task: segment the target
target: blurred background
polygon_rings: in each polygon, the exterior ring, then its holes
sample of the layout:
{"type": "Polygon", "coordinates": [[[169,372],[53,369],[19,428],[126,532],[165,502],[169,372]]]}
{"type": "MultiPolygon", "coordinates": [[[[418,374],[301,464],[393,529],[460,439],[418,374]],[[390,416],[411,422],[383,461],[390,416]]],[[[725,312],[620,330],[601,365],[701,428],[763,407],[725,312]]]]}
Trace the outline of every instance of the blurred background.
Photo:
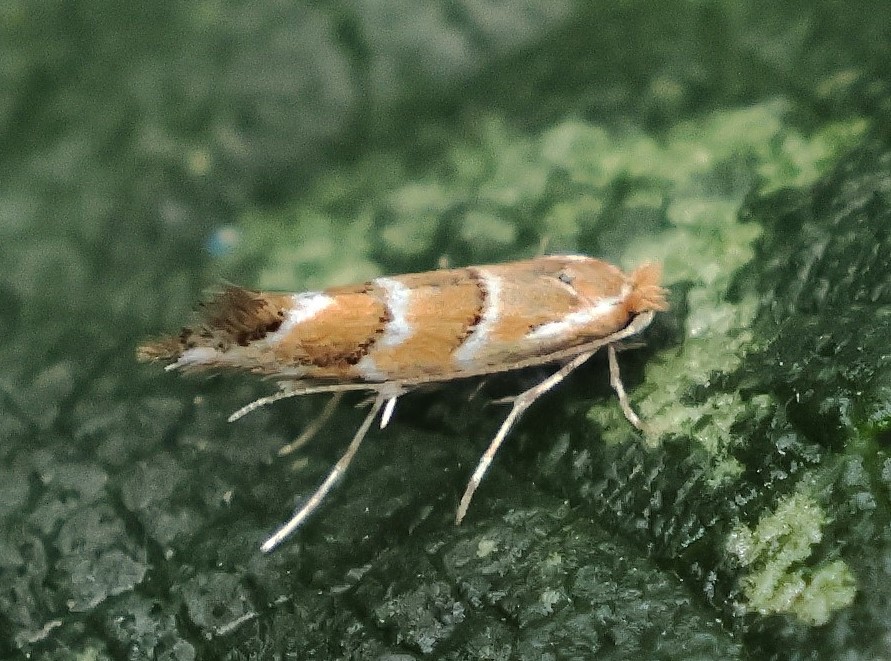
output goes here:
{"type": "Polygon", "coordinates": [[[888,579],[888,365],[888,139],[891,134],[891,14],[886,3],[723,1],[590,3],[577,0],[503,0],[131,3],[4,0],[0,7],[0,654],[44,658],[629,658],[878,658],[891,653],[888,587],[869,598],[856,586],[891,585],[888,579]],[[262,558],[256,545],[322,477],[360,416],[348,405],[297,464],[275,455],[322,407],[319,401],[292,401],[226,426],[228,413],[275,386],[237,377],[183,380],[134,362],[134,347],[145,336],[178,330],[203,292],[220,282],[299,291],[391,273],[528,257],[545,252],[584,252],[629,267],[646,260],[662,260],[674,307],[629,362],[629,385],[655,432],[644,442],[623,425],[599,363],[522,426],[461,529],[451,526],[455,502],[500,413],[461,395],[420,396],[354,466],[343,489],[295,544],[262,558]],[[842,338],[811,345],[799,337],[832,337],[844,317],[865,339],[844,356],[842,338]],[[777,376],[776,364],[800,349],[799,372],[777,376]],[[838,374],[817,360],[863,368],[838,374]]]}

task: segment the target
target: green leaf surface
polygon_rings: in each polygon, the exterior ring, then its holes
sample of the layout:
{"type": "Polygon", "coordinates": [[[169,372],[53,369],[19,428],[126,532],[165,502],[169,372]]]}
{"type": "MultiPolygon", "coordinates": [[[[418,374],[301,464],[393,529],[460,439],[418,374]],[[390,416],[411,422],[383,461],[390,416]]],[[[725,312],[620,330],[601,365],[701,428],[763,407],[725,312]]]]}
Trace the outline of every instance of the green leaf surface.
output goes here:
{"type": "Polygon", "coordinates": [[[728,2],[595,5],[571,0],[434,3],[110,3],[9,0],[0,7],[0,618],[0,658],[67,659],[341,658],[366,659],[889,658],[891,435],[891,97],[886,71],[891,42],[884,4],[728,2]],[[452,520],[464,484],[505,412],[490,400],[519,391],[547,373],[536,370],[404,396],[388,429],[373,431],[338,489],[293,540],[266,557],[258,545],[324,477],[363,416],[350,397],[312,443],[284,459],[276,452],[312,422],[324,404],[313,398],[291,399],[227,424],[227,414],[275,387],[244,374],[186,379],[134,362],[134,348],[145,336],[178,330],[203,291],[220,283],[300,291],[439,266],[507,261],[544,252],[583,252],[629,268],[648,260],[662,262],[671,305],[620,359],[626,388],[648,431],[630,428],[609,387],[605,359],[597,357],[528,412],[506,441],[460,528],[452,520]]]}

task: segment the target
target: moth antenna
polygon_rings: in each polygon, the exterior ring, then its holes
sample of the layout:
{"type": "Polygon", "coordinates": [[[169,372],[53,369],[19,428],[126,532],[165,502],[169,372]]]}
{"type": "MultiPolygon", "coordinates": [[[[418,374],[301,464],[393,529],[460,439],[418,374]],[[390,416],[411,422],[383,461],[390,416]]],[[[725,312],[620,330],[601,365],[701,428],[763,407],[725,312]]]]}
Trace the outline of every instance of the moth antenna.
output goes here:
{"type": "Polygon", "coordinates": [[[282,457],[292,453],[310,441],[318,432],[330,418],[336,410],[338,405],[343,398],[345,392],[341,391],[335,393],[329,400],[322,411],[303,431],[295,440],[279,448],[278,455],[282,457]]]}
{"type": "Polygon", "coordinates": [[[261,545],[261,550],[265,553],[270,552],[296,530],[319,506],[346,470],[351,462],[369,429],[373,420],[387,400],[387,396],[381,393],[376,398],[368,414],[354,436],[346,451],[338,461],[323,482],[304,505],[281,527],[261,545]]]}
{"type": "Polygon", "coordinates": [[[642,432],[646,431],[645,426],[633,409],[623,385],[616,356],[616,347],[612,344],[607,345],[610,379],[610,383],[617,394],[621,408],[627,420],[635,427],[642,432]]]}
{"type": "Polygon", "coordinates": [[[495,455],[510,429],[526,409],[538,398],[561,382],[566,376],[593,356],[596,350],[580,354],[549,377],[530,389],[524,391],[514,398],[512,409],[483,455],[469,481],[460,501],[456,516],[456,525],[460,524],[466,514],[473,496],[493,460],[495,455]]]}
{"type": "Polygon", "coordinates": [[[301,395],[306,393],[298,391],[283,390],[270,395],[266,396],[253,401],[232,413],[227,419],[228,422],[233,422],[258,409],[273,403],[284,399],[301,395]]]}

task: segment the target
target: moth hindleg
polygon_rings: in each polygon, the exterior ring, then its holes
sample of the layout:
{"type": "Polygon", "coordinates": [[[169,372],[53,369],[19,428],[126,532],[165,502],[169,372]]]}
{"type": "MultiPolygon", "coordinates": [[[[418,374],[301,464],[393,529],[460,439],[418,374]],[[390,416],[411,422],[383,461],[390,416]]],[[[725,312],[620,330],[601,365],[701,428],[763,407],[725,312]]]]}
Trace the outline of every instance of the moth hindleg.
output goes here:
{"type": "Polygon", "coordinates": [[[392,397],[392,393],[379,392],[376,397],[368,414],[354,436],[347,449],[329,473],[327,477],[309,499],[293,516],[262,544],[261,548],[262,552],[270,552],[299,527],[318,507],[347,469],[375,418],[384,404],[392,397]]]}

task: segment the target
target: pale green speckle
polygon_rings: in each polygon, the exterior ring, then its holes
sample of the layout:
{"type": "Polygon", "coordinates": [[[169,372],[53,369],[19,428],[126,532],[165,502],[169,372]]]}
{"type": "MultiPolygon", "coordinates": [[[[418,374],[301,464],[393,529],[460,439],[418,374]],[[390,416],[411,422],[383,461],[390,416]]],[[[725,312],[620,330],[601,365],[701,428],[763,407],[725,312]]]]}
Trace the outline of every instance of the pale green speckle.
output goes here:
{"type": "Polygon", "coordinates": [[[586,193],[581,197],[557,203],[551,207],[541,221],[541,229],[546,237],[558,237],[561,243],[576,244],[577,240],[577,235],[581,227],[592,224],[603,211],[603,202],[598,198],[586,193]]]}
{"type": "Polygon", "coordinates": [[[797,494],[781,501],[774,512],[763,517],[753,530],[743,525],[738,526],[728,537],[726,548],[749,572],[740,580],[747,602],[743,606],[746,610],[766,615],[773,613],[788,613],[811,625],[824,625],[833,612],[850,605],[856,594],[856,582],[846,563],[841,560],[825,561],[815,566],[806,566],[814,546],[822,540],[822,530],[826,523],[826,515],[817,502],[803,494],[797,494]]]}
{"type": "Polygon", "coordinates": [[[381,232],[381,237],[394,252],[404,257],[417,255],[427,248],[432,239],[436,226],[432,222],[420,223],[410,219],[403,219],[389,224],[381,232]]]}
{"type": "Polygon", "coordinates": [[[495,541],[490,539],[481,539],[478,544],[477,551],[477,557],[482,558],[487,557],[496,551],[497,545],[495,541]]]}
{"type": "Polygon", "coordinates": [[[759,168],[759,173],[763,178],[762,188],[765,193],[785,187],[805,187],[814,183],[829,170],[835,162],[839,153],[859,141],[866,135],[869,125],[867,121],[861,118],[854,118],[848,121],[831,123],[823,126],[811,136],[804,136],[796,132],[789,132],[776,147],[772,158],[762,163],[759,168]]]}
{"type": "Polygon", "coordinates": [[[260,289],[278,291],[305,291],[362,281],[380,274],[380,268],[366,257],[371,219],[359,217],[346,224],[309,208],[301,208],[288,212],[272,217],[245,218],[243,240],[238,253],[231,257],[232,261],[249,259],[254,255],[262,256],[266,265],[258,282],[250,284],[260,289]]]}
{"type": "Polygon", "coordinates": [[[461,239],[470,243],[483,244],[494,247],[511,246],[516,240],[517,230],[515,223],[505,220],[494,214],[481,210],[472,210],[465,215],[461,222],[460,231],[461,239]]]}
{"type": "Polygon", "coordinates": [[[540,597],[540,601],[543,607],[543,612],[548,615],[553,613],[555,605],[561,600],[562,596],[560,592],[552,589],[550,589],[543,592],[540,597]]]}
{"type": "MultiPolygon", "coordinates": [[[[703,120],[675,127],[664,147],[658,149],[646,138],[626,153],[649,155],[649,177],[661,177],[669,229],[630,242],[622,255],[621,264],[627,268],[648,260],[662,261],[666,285],[687,284],[685,338],[679,350],[665,352],[647,363],[644,383],[631,395],[635,406],[649,428],[645,440],[653,446],[667,433],[684,433],[697,441],[714,458],[710,481],[713,485],[739,474],[743,467],[727,454],[732,442],[731,425],[750,403],[738,394],[716,393],[695,404],[682,396],[696,386],[708,387],[714,376],[731,372],[739,366],[751,343],[750,327],[757,310],[757,300],[750,295],[728,302],[729,287],[738,271],[754,257],[753,245],[762,232],[758,224],[739,222],[739,212],[751,184],[769,188],[780,180],[779,169],[787,173],[781,180],[788,183],[788,170],[794,169],[794,180],[804,186],[826,170],[836,157],[860,136],[866,125],[857,120],[808,138],[785,125],[786,103],[776,101],[734,111],[720,111],[703,120]],[[750,184],[727,191],[708,179],[718,163],[742,163],[746,158],[754,161],[750,184]]],[[[599,421],[606,443],[620,443],[627,439],[627,428],[608,409],[615,402],[599,402],[590,412],[591,419],[599,421]]]]}
{"type": "Polygon", "coordinates": [[[864,121],[835,124],[813,136],[803,135],[785,121],[788,103],[776,100],[734,110],[722,110],[678,126],[658,138],[637,128],[614,130],[572,119],[537,134],[522,134],[498,118],[481,118],[447,151],[438,167],[413,180],[407,177],[408,166],[395,156],[376,154],[350,168],[335,171],[322,178],[297,206],[274,217],[245,219],[241,257],[253,254],[267,261],[260,286],[281,289],[306,289],[343,282],[348,274],[360,280],[389,270],[373,265],[370,258],[386,255],[435,268],[440,257],[448,257],[454,266],[532,256],[540,252],[595,252],[628,268],[645,261],[663,261],[666,284],[689,283],[689,338],[715,338],[710,345],[699,347],[701,370],[674,360],[674,377],[684,373],[688,383],[702,383],[709,371],[727,364],[727,352],[741,343],[755,306],[749,301],[727,303],[727,289],[733,275],[752,258],[752,245],[761,232],[758,225],[737,220],[741,204],[754,185],[769,188],[791,178],[803,185],[822,173],[866,130],[864,121]],[[634,184],[616,206],[615,186],[630,178],[634,184]],[[349,260],[360,266],[347,269],[349,260]]]}

